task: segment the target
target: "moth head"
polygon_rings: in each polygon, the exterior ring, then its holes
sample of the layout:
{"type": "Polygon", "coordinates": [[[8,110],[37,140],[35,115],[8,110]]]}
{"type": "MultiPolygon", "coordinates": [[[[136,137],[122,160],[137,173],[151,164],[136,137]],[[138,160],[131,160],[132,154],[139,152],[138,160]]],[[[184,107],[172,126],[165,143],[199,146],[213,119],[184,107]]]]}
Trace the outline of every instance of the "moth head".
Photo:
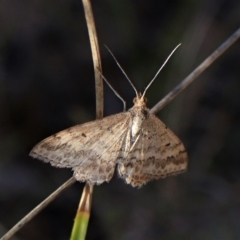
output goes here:
{"type": "Polygon", "coordinates": [[[141,93],[138,93],[138,94],[133,100],[134,105],[137,106],[142,106],[142,107],[146,106],[147,100],[141,93]]]}

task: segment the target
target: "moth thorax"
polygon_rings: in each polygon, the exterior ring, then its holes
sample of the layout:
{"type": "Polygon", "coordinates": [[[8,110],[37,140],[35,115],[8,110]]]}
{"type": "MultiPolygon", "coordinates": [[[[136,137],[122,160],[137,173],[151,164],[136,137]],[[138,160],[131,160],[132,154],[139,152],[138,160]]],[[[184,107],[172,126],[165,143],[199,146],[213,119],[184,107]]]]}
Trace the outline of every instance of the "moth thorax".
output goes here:
{"type": "Polygon", "coordinates": [[[130,111],[132,115],[132,120],[131,133],[131,137],[132,141],[135,141],[139,134],[141,130],[144,123],[148,117],[149,113],[148,109],[145,107],[134,106],[130,111]]]}

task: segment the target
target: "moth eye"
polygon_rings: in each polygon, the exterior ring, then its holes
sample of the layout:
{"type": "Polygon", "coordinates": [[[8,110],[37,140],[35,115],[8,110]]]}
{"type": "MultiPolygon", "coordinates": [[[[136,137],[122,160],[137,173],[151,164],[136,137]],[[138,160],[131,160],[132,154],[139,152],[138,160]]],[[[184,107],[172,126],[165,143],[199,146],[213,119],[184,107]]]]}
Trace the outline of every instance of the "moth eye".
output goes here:
{"type": "Polygon", "coordinates": [[[136,96],[133,100],[134,105],[137,101],[137,97],[136,96]]]}

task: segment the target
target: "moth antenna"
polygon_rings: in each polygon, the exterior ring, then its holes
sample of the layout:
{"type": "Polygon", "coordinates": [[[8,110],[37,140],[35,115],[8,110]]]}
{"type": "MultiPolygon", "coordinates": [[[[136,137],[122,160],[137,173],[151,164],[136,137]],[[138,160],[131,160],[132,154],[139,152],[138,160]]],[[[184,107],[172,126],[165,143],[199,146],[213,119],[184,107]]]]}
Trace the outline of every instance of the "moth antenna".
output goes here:
{"type": "Polygon", "coordinates": [[[181,43],[177,45],[167,58],[163,64],[157,72],[153,78],[147,86],[144,91],[142,95],[142,99],[145,95],[147,90],[156,78],[160,72],[166,64],[170,58],[176,50],[181,44],[181,43]]]}
{"type": "Polygon", "coordinates": [[[120,95],[111,85],[103,75],[97,67],[97,69],[98,71],[101,76],[110,88],[114,93],[123,103],[123,111],[126,111],[126,102],[120,95]]]}
{"type": "Polygon", "coordinates": [[[133,88],[136,94],[136,96],[139,96],[139,94],[136,88],[133,83],[128,76],[119,63],[109,48],[105,45],[104,45],[111,55],[122,72],[133,88]]]}

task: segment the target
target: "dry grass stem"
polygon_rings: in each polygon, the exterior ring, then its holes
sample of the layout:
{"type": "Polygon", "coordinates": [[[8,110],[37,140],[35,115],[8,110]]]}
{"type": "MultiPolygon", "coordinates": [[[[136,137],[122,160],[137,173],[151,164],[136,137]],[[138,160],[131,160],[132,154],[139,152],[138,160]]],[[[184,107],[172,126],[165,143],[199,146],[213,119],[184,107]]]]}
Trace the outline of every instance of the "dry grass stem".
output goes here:
{"type": "Polygon", "coordinates": [[[155,114],[158,112],[171,101],[181,92],[189,85],[207,68],[220,56],[231,46],[239,39],[240,35],[240,28],[235,32],[222,44],[205,60],[187,77],[177,86],[161,100],[150,110],[150,112],[155,114]]]}
{"type": "Polygon", "coordinates": [[[35,216],[51,202],[64,190],[69,187],[76,181],[73,177],[69,179],[56,190],[43,201],[38,205],[30,212],[23,218],[14,226],[0,239],[2,240],[7,240],[9,239],[19,230],[35,216]]]}

